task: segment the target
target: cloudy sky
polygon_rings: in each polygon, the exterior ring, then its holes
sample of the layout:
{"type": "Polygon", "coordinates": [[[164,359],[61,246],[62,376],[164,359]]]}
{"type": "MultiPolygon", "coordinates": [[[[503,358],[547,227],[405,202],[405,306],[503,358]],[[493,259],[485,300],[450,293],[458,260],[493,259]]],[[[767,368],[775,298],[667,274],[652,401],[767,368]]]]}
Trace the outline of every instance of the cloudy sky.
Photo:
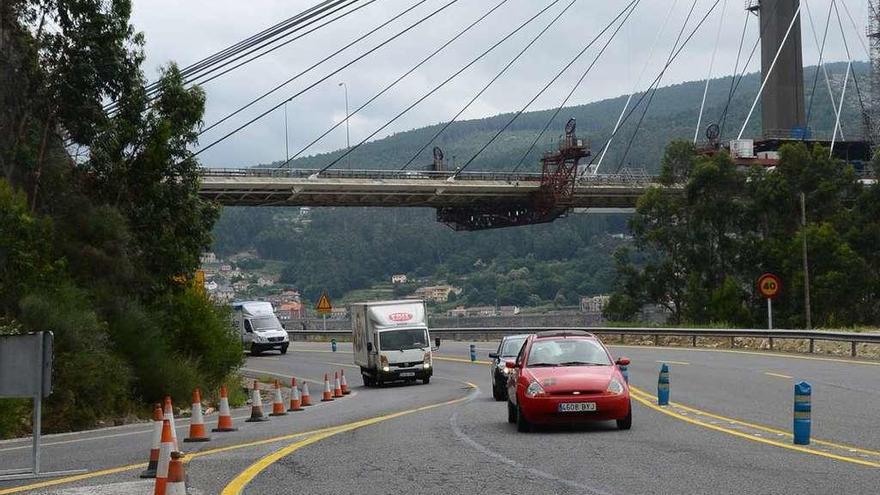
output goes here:
{"type": "MultiPolygon", "coordinates": [[[[376,0],[364,8],[204,86],[208,97],[205,121],[208,126],[412,6],[419,5],[395,21],[284,87],[269,97],[200,137],[205,146],[266,110],[278,104],[441,7],[453,4],[387,45],[288,103],[288,133],[291,155],[345,117],[344,89],[338,83],[346,82],[352,111],[503,0],[376,0]]],[[[357,143],[549,4],[554,6],[376,137],[448,120],[572,1],[573,5],[461,118],[482,117],[519,109],[615,18],[629,2],[620,0],[506,0],[496,11],[350,120],[352,144],[357,143]]],[[[147,75],[152,78],[171,60],[184,67],[315,5],[320,0],[134,0],[133,24],[147,35],[147,75]]],[[[695,0],[642,0],[573,97],[570,104],[581,104],[632,92],[643,71],[642,90],[658,75],[695,0]]],[[[714,75],[731,74],[746,17],[742,0],[722,0],[664,77],[664,85],[706,78],[720,28],[714,75]]],[[[202,154],[202,162],[209,166],[237,166],[274,161],[285,157],[285,120],[283,107],[202,154]]],[[[560,103],[605,43],[606,35],[581,57],[530,109],[553,108],[560,103]]],[[[853,21],[840,9],[846,39],[854,60],[866,60],[865,40],[866,0],[845,0],[853,21]]],[[[811,0],[802,10],[805,65],[816,64],[819,52],[807,14],[813,18],[818,38],[822,37],[831,0],[811,0]]],[[[824,58],[831,61],[848,59],[834,14],[824,58]]],[[[308,150],[308,154],[345,147],[344,125],[308,150]]],[[[717,0],[698,0],[686,32],[690,32],[717,0]]],[[[749,50],[757,37],[757,18],[747,21],[746,45],[749,50]]],[[[758,56],[750,68],[759,69],[758,56]]]]}

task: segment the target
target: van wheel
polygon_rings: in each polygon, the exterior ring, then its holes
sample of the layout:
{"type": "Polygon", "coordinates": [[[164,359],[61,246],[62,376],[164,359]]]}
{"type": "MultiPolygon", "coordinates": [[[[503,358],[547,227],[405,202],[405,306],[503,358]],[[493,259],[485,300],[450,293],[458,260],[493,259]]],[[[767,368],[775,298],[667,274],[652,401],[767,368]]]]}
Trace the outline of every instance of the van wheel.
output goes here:
{"type": "Polygon", "coordinates": [[[502,388],[497,386],[498,385],[493,384],[492,391],[493,389],[493,397],[495,401],[502,401],[506,399],[506,394],[504,393],[502,388]]]}
{"type": "Polygon", "coordinates": [[[289,344],[281,347],[280,352],[281,355],[285,355],[287,353],[289,344]]]}
{"type": "Polygon", "coordinates": [[[427,378],[422,379],[423,384],[427,385],[428,384],[430,383],[430,377],[425,377],[427,378]]]}
{"type": "Polygon", "coordinates": [[[374,382],[372,378],[365,374],[362,374],[362,376],[363,382],[365,387],[372,387],[374,382]]]}
{"type": "Polygon", "coordinates": [[[253,346],[253,344],[250,350],[250,355],[253,356],[260,356],[262,352],[262,350],[257,346],[253,346]]]}

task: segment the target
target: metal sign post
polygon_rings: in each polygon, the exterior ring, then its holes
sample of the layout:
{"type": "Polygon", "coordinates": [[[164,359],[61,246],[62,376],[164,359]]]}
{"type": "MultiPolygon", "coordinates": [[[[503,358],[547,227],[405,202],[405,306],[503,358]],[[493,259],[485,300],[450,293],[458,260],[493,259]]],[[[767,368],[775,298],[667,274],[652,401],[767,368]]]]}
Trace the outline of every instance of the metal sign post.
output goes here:
{"type": "Polygon", "coordinates": [[[53,360],[53,345],[54,337],[51,332],[39,332],[24,335],[0,336],[0,398],[33,398],[33,408],[32,433],[33,438],[32,451],[32,464],[30,469],[17,469],[0,471],[0,481],[48,477],[82,472],[86,470],[73,470],[42,473],[41,468],[41,420],[42,398],[51,394],[51,375],[53,360]]]}
{"type": "Polygon", "coordinates": [[[780,280],[776,275],[769,273],[765,273],[758,278],[757,283],[758,292],[767,300],[768,322],[768,329],[773,330],[772,311],[772,300],[778,296],[782,288],[782,284],[780,280]]]}
{"type": "Polygon", "coordinates": [[[767,297],[768,324],[768,329],[771,330],[773,329],[772,312],[772,299],[767,297]]]}

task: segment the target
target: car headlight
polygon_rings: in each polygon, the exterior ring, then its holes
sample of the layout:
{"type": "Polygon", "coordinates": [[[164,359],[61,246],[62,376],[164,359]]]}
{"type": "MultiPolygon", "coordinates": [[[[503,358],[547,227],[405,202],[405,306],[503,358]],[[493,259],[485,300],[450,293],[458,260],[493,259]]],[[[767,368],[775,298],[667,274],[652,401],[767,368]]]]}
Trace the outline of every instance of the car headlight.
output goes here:
{"type": "Polygon", "coordinates": [[[426,370],[427,369],[431,368],[432,364],[432,360],[431,353],[429,352],[425,352],[424,355],[423,362],[423,366],[426,370]]]}
{"type": "Polygon", "coordinates": [[[252,339],[254,342],[261,343],[264,341],[263,337],[258,334],[254,334],[253,339],[252,339]]]}
{"type": "Polygon", "coordinates": [[[389,372],[390,371],[390,367],[389,366],[385,366],[381,369],[385,372],[389,372]]]}
{"type": "Polygon", "coordinates": [[[607,388],[607,391],[615,395],[619,395],[623,393],[624,387],[616,378],[612,378],[607,388]]]}
{"type": "Polygon", "coordinates": [[[545,392],[541,385],[536,381],[532,381],[528,387],[525,393],[527,397],[534,397],[538,396],[545,395],[545,392]]]}

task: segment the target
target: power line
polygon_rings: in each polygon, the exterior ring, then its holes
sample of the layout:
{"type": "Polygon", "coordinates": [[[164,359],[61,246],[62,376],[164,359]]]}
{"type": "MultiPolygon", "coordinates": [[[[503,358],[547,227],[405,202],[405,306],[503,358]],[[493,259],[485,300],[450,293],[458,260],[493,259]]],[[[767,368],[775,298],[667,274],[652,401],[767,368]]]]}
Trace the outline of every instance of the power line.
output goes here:
{"type": "Polygon", "coordinates": [[[265,111],[242,125],[194,153],[193,156],[197,156],[220,143],[266,116],[286,103],[298,97],[345,69],[398,38],[457,2],[459,0],[451,0],[426,16],[364,53],[330,73],[320,79],[287,99],[265,111]]]}
{"type": "Polygon", "coordinates": [[[588,67],[583,73],[567,95],[553,113],[528,149],[522,156],[520,160],[511,173],[515,173],[520,168],[546,131],[547,131],[564,107],[604,53],[613,40],[634,11],[639,2],[636,2],[636,5],[629,11],[624,19],[617,27],[588,67]]]}
{"type": "Polygon", "coordinates": [[[552,3],[536,14],[468,63],[421,97],[378,129],[364,139],[354,147],[346,151],[344,154],[321,169],[318,173],[326,171],[362,145],[413,108],[432,95],[456,77],[472,66],[523,28],[560,0],[554,0],[552,3]]]}
{"type": "MultiPolygon", "coordinates": [[[[455,116],[451,119],[420,148],[400,170],[404,170],[415,161],[422,152],[426,149],[462,115],[493,84],[524,54],[571,8],[577,0],[572,0],[569,4],[552,19],[550,23],[546,26],[514,57],[465,105],[459,111],[455,116]]],[[[540,15],[558,2],[553,2],[535,16],[540,15]]]]}
{"type": "Polygon", "coordinates": [[[438,48],[437,49],[391,83],[352,112],[347,115],[346,119],[338,122],[308,144],[293,156],[289,158],[277,168],[282,168],[298,157],[312,146],[328,135],[340,126],[353,115],[358,113],[396,85],[423,65],[490,15],[510,0],[502,0],[484,14],[438,48]]]}
{"type": "Polygon", "coordinates": [[[205,134],[211,130],[271,95],[316,68],[330,60],[344,51],[370,36],[413,10],[428,0],[421,0],[369,31],[317,62],[269,90],[246,104],[223,117],[209,126],[200,131],[199,135],[205,134]]]}
{"type": "Polygon", "coordinates": [[[453,179],[459,175],[508,128],[517,120],[519,116],[545,92],[557,80],[606,32],[628,11],[641,0],[632,0],[628,5],[624,7],[612,21],[607,24],[605,28],[601,31],[564,67],[523,107],[486,143],[450,178],[453,179]]]}

